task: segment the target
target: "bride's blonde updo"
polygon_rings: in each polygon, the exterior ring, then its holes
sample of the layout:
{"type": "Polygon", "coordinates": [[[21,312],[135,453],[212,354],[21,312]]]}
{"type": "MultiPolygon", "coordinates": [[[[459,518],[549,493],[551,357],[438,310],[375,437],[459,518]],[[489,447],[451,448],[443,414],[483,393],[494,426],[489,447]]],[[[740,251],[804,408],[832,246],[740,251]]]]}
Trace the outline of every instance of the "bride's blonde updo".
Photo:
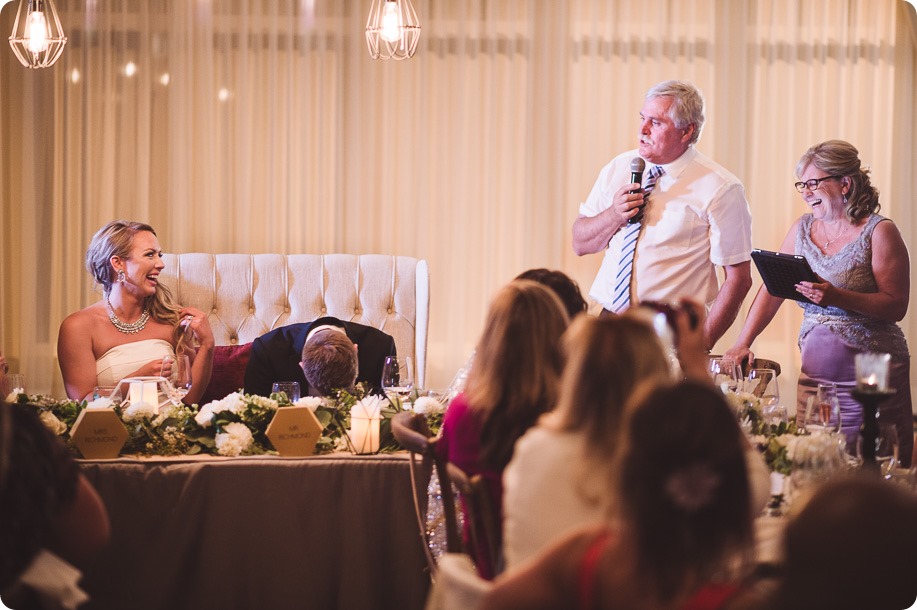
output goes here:
{"type": "MultiPolygon", "coordinates": [[[[149,224],[122,220],[114,220],[105,225],[94,235],[86,252],[85,265],[93,279],[102,286],[105,296],[109,294],[118,275],[109,261],[114,255],[126,260],[130,258],[134,236],[140,232],[150,232],[155,236],[156,232],[149,224]]],[[[171,293],[166,286],[158,283],[155,293],[146,299],[145,306],[153,319],[161,323],[177,325],[179,308],[173,301],[171,293]]]]}

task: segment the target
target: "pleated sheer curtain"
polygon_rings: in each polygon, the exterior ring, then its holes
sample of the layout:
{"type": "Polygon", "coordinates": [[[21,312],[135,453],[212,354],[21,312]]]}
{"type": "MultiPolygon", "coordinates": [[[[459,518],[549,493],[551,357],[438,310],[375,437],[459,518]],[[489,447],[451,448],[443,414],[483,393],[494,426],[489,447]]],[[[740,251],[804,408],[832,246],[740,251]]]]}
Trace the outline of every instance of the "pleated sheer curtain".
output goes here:
{"type": "MultiPolygon", "coordinates": [[[[538,266],[562,269],[588,290],[601,256],[575,257],[569,228],[603,163],[636,143],[639,111],[646,88],[668,77],[692,80],[706,94],[708,122],[698,147],[744,180],[753,211],[755,246],[774,249],[805,206],[792,187],[794,162],[809,145],[830,138],[846,138],[859,148],[882,192],[883,213],[895,219],[910,244],[917,228],[909,198],[915,190],[914,113],[915,38],[913,9],[902,0],[849,1],[829,0],[415,0],[423,29],[416,57],[403,62],[371,61],[362,36],[370,0],[58,0],[69,42],[61,60],[50,70],[22,69],[8,49],[0,50],[0,186],[2,197],[0,336],[5,354],[37,390],[63,396],[55,353],[58,325],[67,314],[99,299],[81,262],[91,235],[113,217],[146,221],[156,227],[166,252],[384,253],[429,259],[432,291],[428,378],[433,389],[445,386],[473,349],[493,290],[525,269],[538,266]]],[[[789,304],[755,345],[760,354],[783,362],[787,392],[798,368],[798,308],[789,304]]],[[[3,7],[2,28],[11,31],[15,2],[3,7]]],[[[912,314],[904,322],[912,346],[917,342],[912,314]]],[[[738,322],[718,348],[732,344],[738,322]]]]}

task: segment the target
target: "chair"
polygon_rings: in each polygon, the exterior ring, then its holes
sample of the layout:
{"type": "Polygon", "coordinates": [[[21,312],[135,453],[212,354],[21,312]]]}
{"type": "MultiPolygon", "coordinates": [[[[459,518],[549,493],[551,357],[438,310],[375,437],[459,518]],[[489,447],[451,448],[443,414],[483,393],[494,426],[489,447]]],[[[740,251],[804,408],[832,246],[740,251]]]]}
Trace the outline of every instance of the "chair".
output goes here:
{"type": "Polygon", "coordinates": [[[432,588],[424,610],[475,610],[479,607],[484,596],[493,587],[493,583],[478,576],[477,572],[469,556],[463,553],[445,553],[440,560],[438,578],[432,588]]]}
{"type": "Polygon", "coordinates": [[[748,371],[755,368],[764,369],[769,369],[774,370],[776,376],[780,376],[781,368],[779,363],[773,360],[761,358],[756,358],[748,364],[746,370],[742,372],[747,375],[748,371]]]}
{"type": "Polygon", "coordinates": [[[421,539],[431,576],[436,576],[437,564],[428,544],[425,522],[427,496],[426,489],[421,486],[416,474],[417,466],[416,455],[423,457],[423,467],[428,469],[431,461],[440,482],[445,521],[447,553],[460,553],[462,549],[452,486],[445,460],[439,457],[436,452],[437,438],[432,438],[432,434],[424,416],[407,410],[396,414],[392,419],[391,426],[392,434],[401,446],[410,452],[410,473],[415,512],[421,539]]]}
{"type": "Polygon", "coordinates": [[[499,512],[494,506],[486,481],[481,475],[470,475],[450,461],[447,465],[448,475],[462,497],[466,523],[469,529],[471,541],[477,554],[476,559],[485,559],[492,574],[481,574],[485,576],[494,577],[501,573],[504,567],[502,547],[502,525],[499,512]]]}

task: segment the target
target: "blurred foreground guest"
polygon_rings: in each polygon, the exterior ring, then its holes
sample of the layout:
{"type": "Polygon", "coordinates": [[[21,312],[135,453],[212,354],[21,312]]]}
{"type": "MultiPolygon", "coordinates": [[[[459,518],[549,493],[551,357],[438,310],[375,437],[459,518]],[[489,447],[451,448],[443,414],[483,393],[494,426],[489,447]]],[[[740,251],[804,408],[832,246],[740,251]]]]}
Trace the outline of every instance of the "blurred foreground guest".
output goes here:
{"type": "Polygon", "coordinates": [[[740,590],[738,585],[752,549],[752,518],[741,431],[734,415],[719,391],[708,384],[686,382],[649,391],[648,397],[629,410],[611,481],[617,499],[613,521],[586,528],[566,537],[520,569],[499,579],[482,606],[488,610],[513,608],[564,609],[625,608],[629,610],[655,609],[722,608],[740,590]]]}
{"type": "Polygon", "coordinates": [[[118,220],[108,223],[94,235],[86,253],[85,267],[103,290],[103,299],[70,315],[61,323],[58,340],[58,358],[68,398],[79,400],[92,396],[94,386],[113,386],[125,377],[170,375],[175,353],[182,353],[190,356],[193,385],[183,401],[192,405],[203,395],[211,376],[214,340],[207,316],[198,309],[176,305],[169,290],[158,281],[164,265],[162,248],[152,227],[143,223],[118,220]]]}
{"type": "MultiPolygon", "coordinates": [[[[490,306],[465,391],[451,402],[445,415],[438,449],[444,457],[471,475],[480,474],[487,480],[494,507],[502,506],[502,473],[512,455],[515,442],[541,415],[554,407],[558,396],[559,381],[563,366],[560,339],[568,324],[568,316],[555,293],[543,285],[527,280],[515,280],[498,291],[490,306]]],[[[480,575],[490,578],[500,566],[490,566],[482,550],[472,550],[480,575]]],[[[470,543],[466,526],[465,543],[470,543]]]]}
{"type": "MultiPolygon", "coordinates": [[[[857,148],[846,141],[830,140],[809,148],[797,162],[795,186],[811,211],[798,218],[785,237],[779,251],[804,256],[820,280],[816,282],[801,281],[795,288],[809,302],[797,302],[804,310],[798,341],[803,362],[797,393],[797,418],[802,425],[808,398],[814,395],[818,383],[836,383],[848,451],[854,455],[863,409],[851,394],[856,385],[854,357],[859,352],[886,352],[892,355],[889,385],[898,392],[879,406],[882,418],[896,425],[903,467],[910,464],[913,446],[913,431],[908,346],[903,332],[897,324],[907,312],[910,290],[910,268],[907,248],[895,223],[880,215],[879,191],[871,184],[869,170],[862,165],[857,148]]],[[[725,353],[739,360],[755,357],[749,347],[775,316],[784,299],[773,296],[762,286],[755,298],[736,343],[725,353]]]]}
{"type": "Polygon", "coordinates": [[[560,271],[543,268],[532,268],[518,275],[515,279],[524,279],[531,280],[544,285],[552,289],[562,302],[571,321],[580,313],[585,313],[588,307],[587,303],[583,297],[578,284],[570,277],[560,271]]]}
{"type": "Polygon", "coordinates": [[[877,478],[858,477],[831,481],[820,487],[787,526],[784,533],[784,574],[772,599],[762,606],[776,610],[808,610],[814,608],[829,608],[833,610],[900,610],[913,607],[917,594],[917,497],[905,488],[877,478]]]}
{"type": "Polygon", "coordinates": [[[77,586],[78,572],[74,567],[81,567],[109,541],[109,524],[106,510],[95,490],[81,474],[66,447],[44,425],[31,407],[0,402],[0,598],[11,608],[39,608],[50,600],[66,608],[65,602],[81,601],[86,597],[77,586]]]}

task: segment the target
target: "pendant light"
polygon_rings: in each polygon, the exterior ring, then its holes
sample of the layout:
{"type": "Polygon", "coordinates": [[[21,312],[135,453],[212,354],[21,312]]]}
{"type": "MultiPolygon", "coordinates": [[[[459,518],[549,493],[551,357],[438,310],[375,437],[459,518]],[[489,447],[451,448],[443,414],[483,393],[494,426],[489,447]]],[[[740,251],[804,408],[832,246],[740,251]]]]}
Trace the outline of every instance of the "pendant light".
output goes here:
{"type": "Polygon", "coordinates": [[[67,41],[53,0],[21,0],[15,19],[13,31],[9,39],[10,45],[20,62],[26,67],[35,69],[49,67],[59,58],[67,41]]]}
{"type": "Polygon", "coordinates": [[[366,28],[366,39],[370,54],[373,59],[389,59],[402,60],[412,57],[416,49],[421,29],[418,19],[410,0],[373,0],[366,28]]]}

